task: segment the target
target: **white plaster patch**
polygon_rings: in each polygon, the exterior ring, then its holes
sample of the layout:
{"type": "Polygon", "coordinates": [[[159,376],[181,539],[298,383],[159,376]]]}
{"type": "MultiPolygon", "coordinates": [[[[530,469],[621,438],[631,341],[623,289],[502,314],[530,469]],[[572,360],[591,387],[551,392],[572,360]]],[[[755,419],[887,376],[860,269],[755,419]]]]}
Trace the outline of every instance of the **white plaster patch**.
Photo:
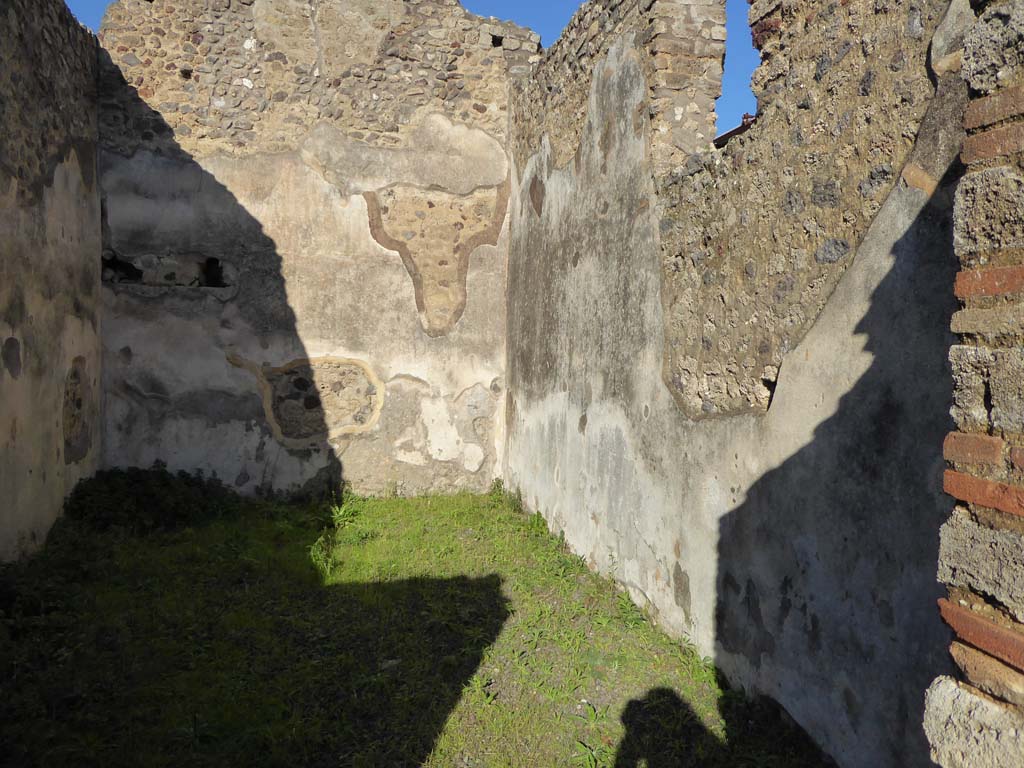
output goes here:
{"type": "Polygon", "coordinates": [[[415,466],[422,467],[428,465],[428,459],[423,454],[416,451],[409,451],[401,449],[397,449],[395,453],[395,457],[397,461],[415,466]]]}
{"type": "Polygon", "coordinates": [[[468,471],[474,473],[480,470],[484,463],[486,455],[484,451],[479,445],[473,444],[468,444],[465,449],[463,459],[463,467],[468,471]]]}
{"type": "Polygon", "coordinates": [[[447,402],[441,398],[424,398],[420,404],[422,422],[427,430],[427,449],[430,455],[437,461],[456,461],[462,456],[462,441],[450,413],[447,402]]]}

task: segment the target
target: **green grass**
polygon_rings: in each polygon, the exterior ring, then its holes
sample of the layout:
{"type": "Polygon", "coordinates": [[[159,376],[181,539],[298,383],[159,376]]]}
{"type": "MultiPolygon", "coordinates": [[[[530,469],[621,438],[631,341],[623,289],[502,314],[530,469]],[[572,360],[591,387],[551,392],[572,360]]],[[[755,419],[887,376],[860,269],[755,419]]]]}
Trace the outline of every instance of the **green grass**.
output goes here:
{"type": "Polygon", "coordinates": [[[79,488],[41,554],[0,573],[0,765],[23,766],[551,766],[724,766],[819,766],[824,760],[774,709],[724,690],[711,662],[657,630],[611,583],[594,575],[506,494],[379,500],[346,498],[343,504],[304,506],[238,499],[211,482],[138,471],[106,474],[79,488]]]}

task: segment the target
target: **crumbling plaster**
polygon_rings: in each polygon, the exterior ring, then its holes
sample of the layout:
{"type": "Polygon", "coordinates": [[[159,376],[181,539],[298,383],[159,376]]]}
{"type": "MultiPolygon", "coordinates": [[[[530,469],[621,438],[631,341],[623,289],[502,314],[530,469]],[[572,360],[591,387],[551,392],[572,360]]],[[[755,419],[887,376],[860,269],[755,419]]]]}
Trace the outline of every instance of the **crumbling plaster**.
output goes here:
{"type": "Polygon", "coordinates": [[[0,562],[37,550],[61,510],[65,496],[81,478],[91,475],[100,463],[100,327],[99,286],[100,208],[96,168],[96,42],[92,34],[77,24],[62,2],[51,0],[30,3],[14,0],[0,14],[0,180],[0,481],[0,562]],[[59,45],[61,56],[42,56],[43,51],[59,45]]]}
{"type": "Polygon", "coordinates": [[[341,478],[359,492],[433,492],[488,488],[500,468],[504,390],[504,300],[509,162],[504,148],[506,91],[514,69],[527,65],[537,36],[512,26],[496,27],[446,0],[417,3],[260,2],[211,6],[123,0],[110,8],[100,35],[111,54],[104,76],[102,186],[105,194],[107,415],[107,464],[166,462],[170,467],[211,472],[243,491],[308,491],[341,478]],[[224,285],[206,285],[200,273],[212,257],[224,285]],[[341,23],[355,14],[366,28],[341,23]]]}
{"type": "MultiPolygon", "coordinates": [[[[928,105],[906,168],[893,168],[894,181],[858,237],[859,245],[806,335],[787,353],[768,413],[694,420],[682,409],[662,375],[673,305],[665,300],[661,256],[665,228],[652,159],[644,39],[626,30],[594,64],[585,128],[573,159],[562,164],[549,141],[514,169],[509,286],[509,392],[506,482],[594,567],[617,578],[668,630],[690,636],[738,685],[774,697],[844,766],[927,765],[928,751],[921,728],[921,694],[936,669],[947,668],[946,632],[934,612],[937,529],[952,505],[940,491],[940,443],[948,426],[947,327],[952,305],[952,282],[952,192],[965,92],[956,75],[943,79],[928,105]]],[[[759,265],[775,253],[764,249],[747,253],[759,265]]]]}

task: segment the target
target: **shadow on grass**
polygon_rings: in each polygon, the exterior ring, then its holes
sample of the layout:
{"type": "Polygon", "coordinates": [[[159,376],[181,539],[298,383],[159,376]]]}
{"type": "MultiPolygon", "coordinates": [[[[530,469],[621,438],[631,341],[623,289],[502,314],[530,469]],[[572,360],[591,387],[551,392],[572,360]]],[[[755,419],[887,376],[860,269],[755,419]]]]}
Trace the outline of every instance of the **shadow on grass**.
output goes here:
{"type": "Polygon", "coordinates": [[[369,583],[326,583],[311,559],[324,530],[323,511],[262,502],[253,504],[243,519],[231,513],[188,527],[164,527],[140,536],[115,526],[103,531],[80,520],[62,520],[40,556],[0,571],[0,742],[6,743],[0,766],[414,766],[426,761],[447,719],[508,616],[500,578],[417,578],[369,583]]]}
{"type": "Polygon", "coordinates": [[[773,766],[790,768],[834,765],[791,720],[785,717],[777,705],[766,699],[752,701],[735,692],[727,691],[720,705],[722,715],[726,722],[727,733],[724,739],[709,730],[690,706],[671,688],[654,688],[642,699],[630,700],[620,717],[626,731],[615,755],[614,768],[763,768],[773,766]]]}

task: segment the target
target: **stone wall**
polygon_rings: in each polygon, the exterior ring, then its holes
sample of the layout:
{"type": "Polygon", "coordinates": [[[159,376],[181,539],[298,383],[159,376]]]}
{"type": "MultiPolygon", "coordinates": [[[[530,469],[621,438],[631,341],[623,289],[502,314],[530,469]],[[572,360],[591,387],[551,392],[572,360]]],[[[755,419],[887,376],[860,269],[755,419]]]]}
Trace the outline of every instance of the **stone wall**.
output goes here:
{"type": "Polygon", "coordinates": [[[1024,3],[1018,1],[989,4],[967,35],[961,56],[962,70],[973,97],[965,116],[966,139],[961,156],[969,171],[957,187],[955,244],[961,267],[954,286],[962,307],[951,320],[960,341],[950,351],[955,388],[953,413],[957,429],[945,438],[945,489],[958,504],[941,533],[939,577],[949,588],[948,598],[940,601],[941,614],[958,636],[950,649],[965,682],[941,676],[928,692],[926,725],[935,760],[944,768],[983,768],[1024,764],[1024,569],[1024,67],[1019,56],[1024,47],[1024,3]]]}
{"type": "Polygon", "coordinates": [[[722,66],[725,52],[725,3],[696,4],[680,0],[593,0],[583,3],[555,44],[546,51],[530,77],[512,92],[512,150],[518,167],[523,167],[545,137],[551,144],[553,164],[561,169],[574,157],[579,147],[587,114],[593,70],[617,39],[630,35],[642,49],[641,61],[648,87],[648,97],[637,119],[652,119],[651,148],[654,168],[660,173],[669,170],[680,157],[711,145],[715,129],[714,103],[721,93],[722,66]]]}
{"type": "Polygon", "coordinates": [[[100,205],[96,169],[95,87],[97,48],[94,36],[78,24],[60,0],[9,0],[0,12],[0,264],[0,562],[40,547],[66,496],[79,479],[94,472],[100,458],[100,344],[99,291],[100,205]]]}
{"type": "Polygon", "coordinates": [[[752,79],[759,106],[756,123],[748,132],[731,140],[723,151],[694,154],[661,181],[662,259],[666,313],[666,382],[686,414],[695,419],[768,409],[783,361],[812,326],[852,259],[867,230],[904,170],[905,182],[932,191],[946,169],[922,164],[919,156],[907,164],[934,89],[926,61],[930,42],[947,4],[946,0],[858,2],[756,0],[749,16],[763,61],[752,79]]]}
{"type": "Polygon", "coordinates": [[[243,492],[311,490],[342,477],[361,493],[484,490],[499,471],[504,391],[506,220],[510,168],[505,149],[509,82],[529,70],[540,40],[528,30],[470,15],[454,0],[119,0],[109,8],[100,36],[108,54],[101,83],[102,186],[105,200],[104,248],[106,463],[142,466],[161,459],[174,468],[212,472],[243,492]]]}
{"type": "MultiPolygon", "coordinates": [[[[774,697],[844,766],[927,766],[921,695],[946,658],[947,632],[932,609],[938,529],[952,505],[941,491],[941,438],[949,430],[948,321],[953,311],[952,193],[957,177],[966,88],[954,67],[970,13],[967,4],[856,1],[754,4],[751,16],[765,59],[755,78],[761,113],[754,128],[716,152],[704,136],[686,141],[664,127],[651,40],[668,23],[686,39],[716,39],[723,7],[673,3],[673,16],[653,18],[639,4],[613,24],[576,23],[539,66],[547,86],[529,85],[513,94],[513,177],[508,301],[509,385],[506,481],[597,569],[618,579],[667,630],[691,637],[739,686],[774,697]],[[593,59],[578,71],[558,63],[563,50],[593,51],[593,59]]],[[[695,57],[680,50],[657,53],[673,71],[694,66],[695,57]]],[[[694,116],[717,85],[690,88],[694,116]]],[[[580,11],[584,22],[608,4],[594,3],[580,11]]]]}

